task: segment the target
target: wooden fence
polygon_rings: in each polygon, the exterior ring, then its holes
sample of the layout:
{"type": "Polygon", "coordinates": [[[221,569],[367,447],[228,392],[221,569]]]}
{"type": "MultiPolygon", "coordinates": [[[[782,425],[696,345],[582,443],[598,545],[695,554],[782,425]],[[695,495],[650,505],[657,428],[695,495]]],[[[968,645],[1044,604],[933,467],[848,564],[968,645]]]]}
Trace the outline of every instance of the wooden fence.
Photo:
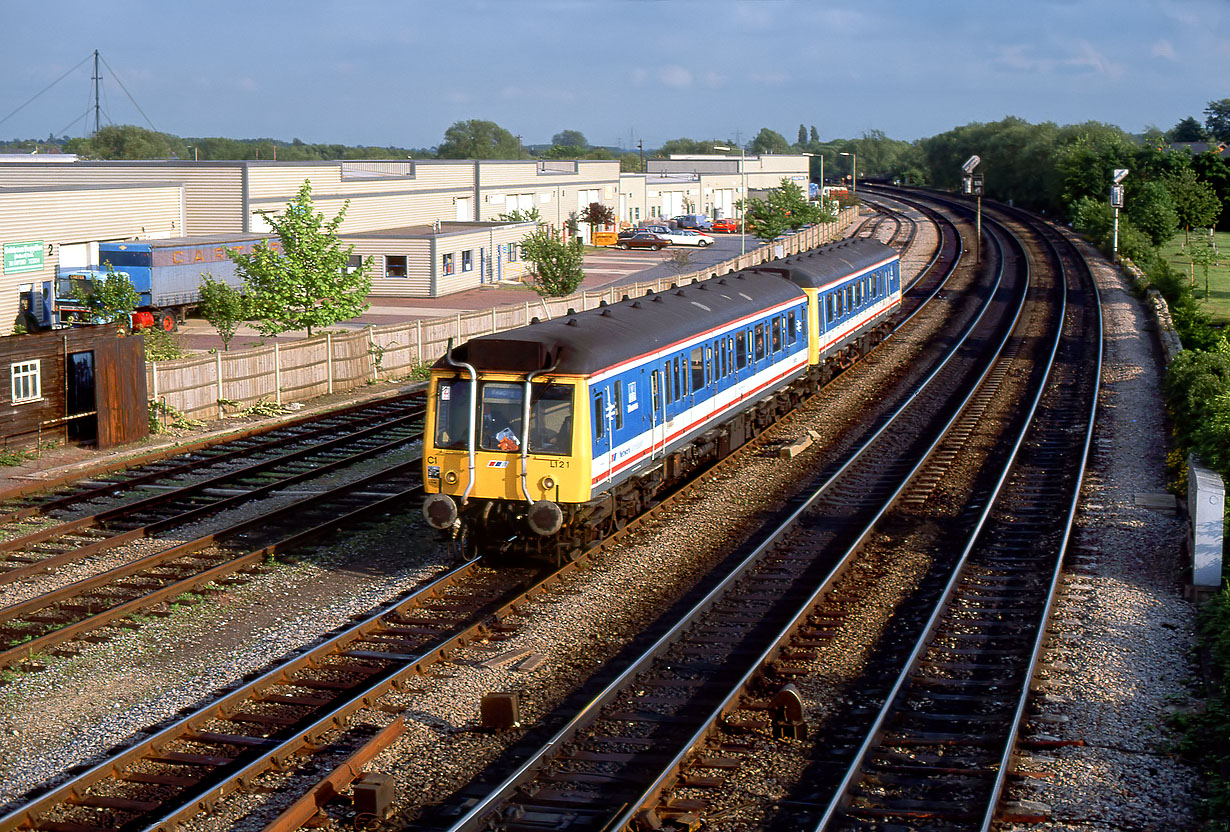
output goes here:
{"type": "Polygon", "coordinates": [[[370,383],[407,377],[415,367],[435,362],[444,352],[450,337],[457,344],[474,337],[523,326],[533,317],[548,319],[609,303],[728,273],[806,251],[841,238],[857,216],[856,208],[844,209],[836,222],[815,226],[699,271],[638,283],[579,293],[563,298],[547,298],[451,316],[321,335],[307,340],[146,364],[149,397],[194,419],[213,420],[222,417],[224,406],[239,410],[262,401],[286,404],[358,388],[370,383]]]}

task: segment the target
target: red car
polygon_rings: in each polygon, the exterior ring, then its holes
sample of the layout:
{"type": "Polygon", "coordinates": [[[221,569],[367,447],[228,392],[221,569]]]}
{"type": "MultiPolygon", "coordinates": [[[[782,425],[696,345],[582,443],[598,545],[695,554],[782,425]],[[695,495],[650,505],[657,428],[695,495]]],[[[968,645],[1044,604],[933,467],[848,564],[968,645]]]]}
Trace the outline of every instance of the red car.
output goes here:
{"type": "Polygon", "coordinates": [[[738,233],[739,229],[739,223],[736,219],[730,218],[721,218],[713,221],[711,231],[715,232],[730,233],[738,233]]]}
{"type": "Polygon", "coordinates": [[[670,240],[650,232],[638,232],[628,236],[622,236],[618,239],[617,247],[621,249],[640,248],[648,248],[654,250],[659,250],[671,244],[670,240]]]}

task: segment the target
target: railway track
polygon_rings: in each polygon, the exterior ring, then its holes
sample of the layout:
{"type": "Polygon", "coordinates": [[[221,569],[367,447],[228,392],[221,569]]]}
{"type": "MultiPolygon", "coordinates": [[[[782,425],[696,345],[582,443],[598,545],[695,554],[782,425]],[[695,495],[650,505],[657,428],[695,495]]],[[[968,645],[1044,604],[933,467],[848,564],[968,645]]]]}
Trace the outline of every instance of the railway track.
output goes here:
{"type": "MultiPolygon", "coordinates": [[[[676,802],[660,814],[652,807],[666,780],[678,775],[686,788],[718,784],[728,756],[703,757],[714,764],[681,775],[682,763],[668,764],[671,759],[685,760],[715,702],[736,698],[739,688],[723,692],[725,686],[765,664],[764,650],[777,654],[776,639],[765,637],[791,630],[793,616],[783,617],[797,600],[814,600],[835,573],[831,553],[848,547],[847,559],[874,530],[874,522],[902,492],[910,474],[933,449],[940,425],[950,424],[957,410],[952,398],[973,400],[978,380],[992,369],[984,355],[986,338],[1002,341],[1025,298],[1025,279],[1017,273],[1015,286],[1006,286],[987,303],[986,330],[975,323],[949,354],[950,358],[897,411],[875,425],[872,437],[825,474],[816,492],[793,505],[786,522],[765,531],[742,564],[553,737],[536,750],[526,750],[528,761],[500,783],[476,785],[420,825],[425,828],[619,828],[645,813],[638,822],[652,826],[664,815],[682,818],[704,802],[676,802]],[[773,545],[797,525],[794,550],[783,552],[773,545]],[[669,761],[661,783],[647,781],[663,760],[669,761]]],[[[823,624],[802,624],[804,647],[786,645],[787,660],[799,658],[825,637],[823,624]]],[[[762,707],[767,712],[798,710],[776,692],[762,707]]],[[[782,731],[797,730],[798,719],[790,719],[782,731]]]]}
{"type": "MultiPolygon", "coordinates": [[[[104,813],[109,822],[121,822],[138,829],[144,821],[135,819],[158,816],[168,817],[177,812],[182,812],[184,816],[192,814],[234,786],[237,782],[250,780],[255,770],[243,767],[237,757],[227,756],[242,748],[258,751],[263,760],[284,760],[293,752],[289,749],[270,754],[269,736],[263,736],[244,745],[226,746],[224,754],[213,754],[214,757],[227,757],[227,761],[217,760],[218,766],[208,777],[180,779],[194,779],[192,784],[179,783],[180,774],[166,775],[176,781],[170,785],[192,787],[189,794],[181,789],[178,800],[189,801],[188,805],[176,805],[176,799],[170,799],[157,807],[140,805],[154,802],[145,798],[140,790],[124,777],[124,772],[147,767],[139,760],[149,760],[131,749],[124,753],[129,756],[117,757],[101,764],[13,812],[0,828],[36,827],[58,823],[83,823],[88,826],[88,819],[104,813]],[[122,795],[118,797],[116,781],[112,775],[117,774],[124,785],[122,795]],[[243,771],[235,778],[231,778],[227,771],[243,771]],[[103,772],[111,773],[103,777],[103,772]]],[[[413,649],[425,659],[414,666],[420,668],[429,663],[430,656],[445,656],[450,648],[420,644],[412,649],[409,645],[406,632],[407,620],[404,615],[395,622],[398,649],[406,651],[413,649]]],[[[500,615],[484,611],[473,616],[466,626],[473,628],[489,626],[492,621],[498,622],[500,615]]],[[[192,732],[202,724],[202,717],[195,714],[185,720],[192,732]]],[[[380,692],[366,689],[354,700],[361,702],[365,699],[369,702],[380,692]]],[[[158,734],[158,744],[165,750],[169,735],[166,728],[158,734]]],[[[238,735],[216,730],[210,740],[238,735]]],[[[233,706],[235,694],[228,694],[224,708],[233,706]]],[[[389,652],[388,644],[377,644],[375,652],[389,652]]],[[[425,626],[421,617],[408,626],[421,628],[425,626]]],[[[267,684],[257,680],[254,690],[267,689],[267,684]]],[[[383,660],[364,655],[357,657],[367,662],[383,660]]],[[[396,659],[404,663],[410,652],[404,652],[396,659]]],[[[467,637],[462,636],[453,644],[464,644],[467,637]]],[[[338,725],[340,718],[332,720],[332,725],[338,725]]],[[[433,631],[438,633],[441,628],[436,626],[433,631]]],[[[671,506],[668,500],[662,508],[671,506]]],[[[154,785],[167,786],[167,782],[154,785]]],[[[386,637],[384,641],[394,641],[386,637]]]]}

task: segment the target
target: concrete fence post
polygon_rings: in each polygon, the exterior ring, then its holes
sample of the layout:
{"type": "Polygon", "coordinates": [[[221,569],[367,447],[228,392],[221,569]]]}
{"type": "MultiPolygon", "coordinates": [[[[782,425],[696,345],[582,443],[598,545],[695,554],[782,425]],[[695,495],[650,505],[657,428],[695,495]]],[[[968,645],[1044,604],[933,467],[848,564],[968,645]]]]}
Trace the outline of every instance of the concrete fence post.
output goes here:
{"type": "Polygon", "coordinates": [[[1223,529],[1225,494],[1225,486],[1221,476],[1206,467],[1195,455],[1189,455],[1188,494],[1189,524],[1189,541],[1192,560],[1192,586],[1196,592],[1198,601],[1201,592],[1216,591],[1221,584],[1223,549],[1223,529]]]}

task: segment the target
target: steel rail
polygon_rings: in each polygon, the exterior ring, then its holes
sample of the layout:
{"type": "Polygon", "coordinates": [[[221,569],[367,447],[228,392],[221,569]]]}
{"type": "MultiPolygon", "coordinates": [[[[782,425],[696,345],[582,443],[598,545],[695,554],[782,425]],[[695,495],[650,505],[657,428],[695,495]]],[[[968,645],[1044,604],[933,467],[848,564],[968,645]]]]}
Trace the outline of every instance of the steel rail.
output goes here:
{"type": "Polygon", "coordinates": [[[272,424],[243,429],[184,444],[132,456],[119,461],[111,461],[80,467],[58,476],[33,483],[17,485],[0,490],[0,502],[10,501],[102,475],[132,470],[134,465],[143,465],[251,439],[317,422],[322,419],[342,417],[376,407],[423,398],[421,392],[395,394],[364,403],[331,410],[315,412],[272,424]]]}
{"type": "Polygon", "coordinates": [[[263,474],[331,452],[340,447],[396,429],[400,425],[418,420],[416,415],[404,415],[386,423],[332,439],[325,443],[259,462],[236,471],[220,474],[212,478],[87,516],[46,527],[35,532],[0,542],[0,552],[11,552],[76,532],[101,529],[108,536],[22,566],[0,571],[0,585],[48,571],[53,567],[89,556],[228,509],[259,497],[326,474],[415,441],[417,435],[409,435],[262,485],[249,488],[243,493],[206,502],[172,516],[113,534],[106,533],[105,524],[180,500],[193,498],[211,489],[219,489],[259,474],[263,474]]]}
{"type": "MultiPolygon", "coordinates": [[[[270,513],[197,538],[66,586],[52,592],[0,609],[0,625],[16,621],[165,563],[248,534],[264,530],[280,519],[298,522],[305,510],[372,487],[386,485],[392,476],[417,476],[420,462],[415,460],[376,473],[326,492],[304,498],[270,513]]],[[[92,613],[81,619],[22,643],[0,651],[0,668],[13,666],[35,653],[43,651],[195,588],[257,563],[267,556],[283,552],[336,530],[366,514],[387,506],[387,497],[333,518],[327,522],[242,554],[196,573],[164,584],[146,594],[110,608],[92,613]]],[[[399,495],[405,500],[422,486],[416,486],[399,495]]]]}
{"type": "MultiPolygon", "coordinates": [[[[658,656],[671,646],[690,625],[707,610],[713,607],[750,566],[763,557],[773,543],[788,531],[807,507],[821,497],[895,422],[943,371],[973,333],[993,302],[994,295],[992,291],[977,316],[959,337],[941,363],[923,380],[917,384],[909,399],[894,411],[837,469],[801,507],[792,512],[788,519],[738,565],[700,601],[680,617],[679,621],[584,707],[500,784],[476,802],[449,827],[450,832],[473,829],[528,780],[544,761],[571,740],[598,716],[602,708],[616,699],[620,692],[658,656]]],[[[611,830],[629,821],[635,810],[630,809],[606,825],[611,830]]],[[[1017,316],[1026,294],[1023,289],[1018,302],[1017,316]]],[[[1002,270],[995,281],[996,288],[1002,278],[1002,270]]]]}

